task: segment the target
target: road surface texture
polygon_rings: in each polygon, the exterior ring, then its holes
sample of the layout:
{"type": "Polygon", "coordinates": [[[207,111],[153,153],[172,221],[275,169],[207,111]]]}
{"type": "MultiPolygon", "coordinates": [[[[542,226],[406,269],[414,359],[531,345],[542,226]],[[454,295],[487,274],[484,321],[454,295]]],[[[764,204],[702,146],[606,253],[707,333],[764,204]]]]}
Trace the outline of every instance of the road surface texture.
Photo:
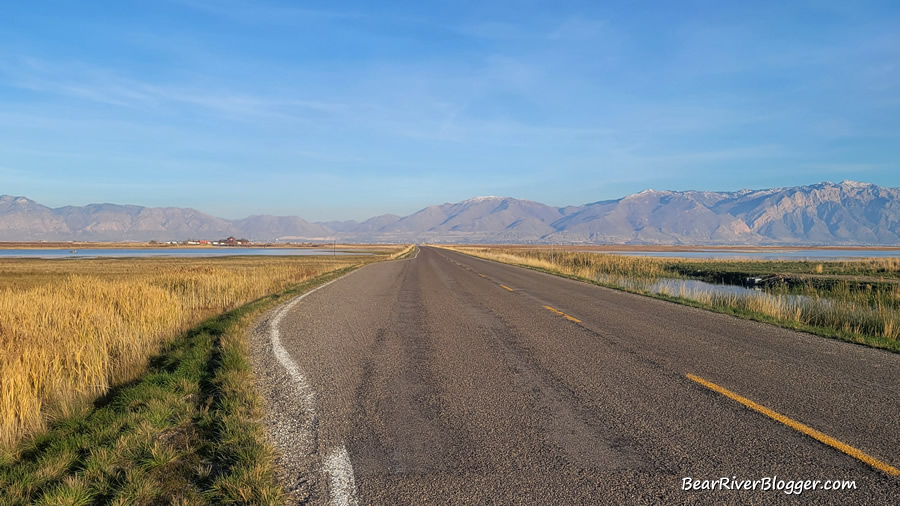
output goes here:
{"type": "Polygon", "coordinates": [[[447,504],[776,503],[788,502],[894,504],[900,499],[900,477],[892,475],[900,465],[899,355],[608,289],[425,246],[413,258],[370,265],[313,292],[271,314],[252,336],[255,369],[268,404],[267,426],[281,457],[283,479],[294,501],[315,504],[447,504]],[[774,490],[682,490],[685,478],[756,480],[774,477],[786,487],[797,480],[854,480],[856,490],[804,490],[800,495],[774,490]],[[828,445],[801,431],[804,426],[833,441],[828,445]]]}

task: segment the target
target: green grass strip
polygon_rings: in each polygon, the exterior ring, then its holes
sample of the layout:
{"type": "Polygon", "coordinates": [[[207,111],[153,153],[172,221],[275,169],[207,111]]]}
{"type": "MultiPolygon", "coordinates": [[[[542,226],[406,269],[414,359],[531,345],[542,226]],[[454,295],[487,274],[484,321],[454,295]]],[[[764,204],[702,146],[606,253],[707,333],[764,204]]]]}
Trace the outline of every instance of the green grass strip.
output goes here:
{"type": "Polygon", "coordinates": [[[354,270],[352,266],[320,276],[281,293],[264,297],[251,303],[208,320],[179,337],[151,360],[146,373],[135,381],[117,388],[81,411],[50,424],[50,430],[32,437],[0,456],[0,503],[11,504],[279,504],[285,500],[274,474],[274,454],[266,442],[262,419],[262,402],[254,384],[244,337],[247,329],[260,314],[279,303],[354,270]]]}

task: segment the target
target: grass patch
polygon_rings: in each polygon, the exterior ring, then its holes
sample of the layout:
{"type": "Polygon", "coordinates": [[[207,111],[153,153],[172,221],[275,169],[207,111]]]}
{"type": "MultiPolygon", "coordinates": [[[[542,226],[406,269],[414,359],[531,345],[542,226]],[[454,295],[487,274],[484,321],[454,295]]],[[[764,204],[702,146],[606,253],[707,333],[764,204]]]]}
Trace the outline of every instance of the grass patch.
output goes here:
{"type": "Polygon", "coordinates": [[[36,433],[0,454],[0,492],[3,504],[217,504],[226,503],[279,504],[285,498],[274,477],[272,451],[265,442],[261,400],[254,386],[244,336],[247,326],[264,311],[278,303],[353,270],[355,265],[322,275],[274,295],[265,296],[243,306],[207,320],[174,339],[150,360],[146,373],[132,382],[113,388],[92,404],[49,423],[49,430],[36,433]]]}
{"type": "Polygon", "coordinates": [[[888,257],[853,260],[822,261],[746,260],[731,260],[701,259],[686,261],[669,261],[673,270],[714,274],[721,272],[729,272],[742,273],[747,275],[790,274],[833,276],[860,276],[890,279],[900,278],[900,258],[888,257]]]}
{"type": "Polygon", "coordinates": [[[857,273],[872,274],[874,268],[895,269],[900,263],[893,259],[875,259],[856,262],[820,262],[812,266],[805,262],[773,262],[765,261],[737,262],[713,260],[685,260],[634,257],[596,253],[550,252],[543,250],[459,247],[449,249],[491,260],[507,263],[598,285],[798,330],[900,353],[900,283],[852,282],[826,276],[845,276],[857,273]],[[741,294],[725,294],[699,289],[676,293],[656,292],[649,287],[661,278],[697,278],[709,280],[714,272],[720,277],[737,277],[751,274],[780,274],[778,268],[789,268],[797,271],[801,267],[827,277],[823,282],[778,283],[764,291],[741,294]]]}
{"type": "Polygon", "coordinates": [[[74,413],[108,391],[110,387],[134,379],[144,371],[148,358],[174,337],[211,316],[228,311],[267,294],[276,293],[324,273],[352,265],[389,258],[389,253],[373,256],[314,257],[145,258],[62,260],[30,259],[0,260],[0,282],[8,283],[0,291],[0,447],[9,447],[24,436],[42,430],[47,421],[74,413]]]}

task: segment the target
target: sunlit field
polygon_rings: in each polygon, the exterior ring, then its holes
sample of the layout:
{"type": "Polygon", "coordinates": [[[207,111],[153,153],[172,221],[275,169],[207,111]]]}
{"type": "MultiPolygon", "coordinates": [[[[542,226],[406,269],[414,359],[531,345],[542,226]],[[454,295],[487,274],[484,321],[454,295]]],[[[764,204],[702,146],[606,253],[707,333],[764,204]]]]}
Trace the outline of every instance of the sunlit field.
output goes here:
{"type": "Polygon", "coordinates": [[[106,393],[111,387],[137,377],[146,368],[147,358],[157,352],[163,344],[208,317],[233,309],[257,298],[286,289],[327,272],[402,254],[398,247],[388,254],[367,256],[179,258],[60,260],[12,259],[0,261],[0,447],[9,446],[26,435],[42,430],[53,419],[63,418],[74,409],[106,393]]]}

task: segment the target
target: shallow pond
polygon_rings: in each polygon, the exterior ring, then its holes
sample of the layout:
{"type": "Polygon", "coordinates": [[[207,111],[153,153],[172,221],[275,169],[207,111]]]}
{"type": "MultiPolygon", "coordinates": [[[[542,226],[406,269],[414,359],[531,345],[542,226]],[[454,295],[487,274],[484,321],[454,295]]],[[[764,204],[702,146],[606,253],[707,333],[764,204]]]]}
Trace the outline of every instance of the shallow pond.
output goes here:
{"type": "Polygon", "coordinates": [[[0,249],[0,258],[86,258],[109,257],[210,257],[247,255],[254,256],[323,256],[368,255],[369,253],[338,250],[334,252],[330,249],[261,248],[227,247],[215,248],[160,248],[132,249],[124,248],[67,250],[63,249],[0,249]]]}
{"type": "Polygon", "coordinates": [[[815,299],[806,295],[794,294],[774,294],[759,288],[727,284],[711,283],[699,280],[690,279],[668,278],[636,279],[604,276],[600,276],[597,280],[629,288],[655,294],[660,294],[697,300],[708,295],[713,296],[763,297],[786,303],[805,303],[830,304],[829,299],[815,299]]]}

